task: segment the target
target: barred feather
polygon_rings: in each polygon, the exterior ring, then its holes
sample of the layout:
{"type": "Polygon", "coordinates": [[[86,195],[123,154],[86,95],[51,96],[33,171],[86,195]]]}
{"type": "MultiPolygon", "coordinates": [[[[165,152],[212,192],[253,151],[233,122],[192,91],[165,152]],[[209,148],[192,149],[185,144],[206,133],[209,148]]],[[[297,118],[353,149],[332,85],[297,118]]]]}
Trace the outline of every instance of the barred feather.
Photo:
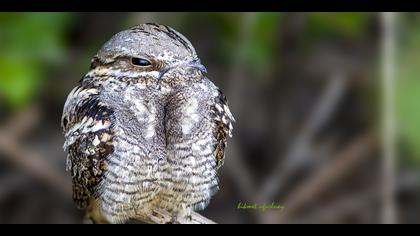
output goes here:
{"type": "Polygon", "coordinates": [[[229,109],[227,102],[227,98],[225,96],[222,91],[218,90],[218,97],[216,98],[216,102],[214,106],[214,111],[215,117],[214,117],[216,124],[215,134],[217,142],[215,143],[214,154],[217,160],[217,168],[220,168],[224,163],[225,153],[225,149],[227,142],[227,136],[232,137],[233,126],[233,122],[235,122],[235,120],[229,109]]]}
{"type": "Polygon", "coordinates": [[[68,152],[67,163],[67,170],[71,172],[73,183],[73,198],[79,208],[86,208],[90,199],[97,194],[97,185],[101,182],[104,171],[107,169],[107,162],[106,158],[113,152],[113,147],[112,140],[113,134],[112,119],[113,111],[101,104],[98,98],[98,90],[88,87],[82,87],[78,86],[70,94],[66,103],[62,119],[62,124],[66,140],[63,148],[68,152]]]}

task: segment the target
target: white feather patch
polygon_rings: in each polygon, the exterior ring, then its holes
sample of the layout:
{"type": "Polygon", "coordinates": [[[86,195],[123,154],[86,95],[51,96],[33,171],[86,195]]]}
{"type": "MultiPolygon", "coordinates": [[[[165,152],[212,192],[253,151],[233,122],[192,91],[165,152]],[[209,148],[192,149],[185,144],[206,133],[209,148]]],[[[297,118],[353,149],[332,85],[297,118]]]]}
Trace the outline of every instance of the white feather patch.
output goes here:
{"type": "Polygon", "coordinates": [[[95,147],[96,146],[100,144],[100,141],[97,135],[96,134],[95,138],[92,143],[95,147]]]}
{"type": "Polygon", "coordinates": [[[124,71],[119,69],[115,70],[103,69],[99,69],[95,70],[95,72],[97,75],[106,76],[112,76],[117,78],[122,77],[128,77],[132,78],[148,76],[157,77],[159,76],[159,72],[157,71],[145,71],[141,72],[131,71],[124,71]]]}
{"type": "Polygon", "coordinates": [[[184,110],[185,118],[182,120],[181,125],[182,131],[184,134],[188,134],[190,133],[192,129],[199,120],[198,107],[198,103],[197,99],[192,99],[188,105],[184,110]]]}

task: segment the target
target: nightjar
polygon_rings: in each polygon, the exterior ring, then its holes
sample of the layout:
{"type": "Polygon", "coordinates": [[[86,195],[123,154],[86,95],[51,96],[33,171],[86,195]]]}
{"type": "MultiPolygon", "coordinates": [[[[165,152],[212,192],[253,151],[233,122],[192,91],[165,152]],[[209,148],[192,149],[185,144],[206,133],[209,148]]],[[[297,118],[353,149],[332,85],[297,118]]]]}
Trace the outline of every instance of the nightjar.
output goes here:
{"type": "Polygon", "coordinates": [[[192,211],[204,210],[218,189],[217,171],[223,164],[227,137],[231,136],[234,119],[228,107],[226,97],[206,76],[206,68],[202,65],[192,44],[181,34],[168,26],[151,23],[146,23],[118,33],[105,43],[92,60],[90,70],[70,93],[64,107],[62,122],[65,138],[64,148],[67,153],[67,171],[71,172],[73,187],[73,198],[79,208],[86,209],[86,218],[96,223],[124,223],[131,219],[146,220],[155,209],[163,209],[171,213],[176,217],[189,217],[192,211]]]}

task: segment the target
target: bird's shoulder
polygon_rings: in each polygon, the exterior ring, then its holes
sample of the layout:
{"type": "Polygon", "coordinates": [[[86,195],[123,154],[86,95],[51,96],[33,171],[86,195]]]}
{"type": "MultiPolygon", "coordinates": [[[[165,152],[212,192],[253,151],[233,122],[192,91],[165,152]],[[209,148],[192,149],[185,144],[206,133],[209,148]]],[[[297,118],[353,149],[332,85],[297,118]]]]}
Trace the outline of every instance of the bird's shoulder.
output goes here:
{"type": "Polygon", "coordinates": [[[217,168],[219,168],[224,164],[225,154],[225,150],[227,143],[227,136],[232,137],[233,125],[235,120],[228,106],[228,102],[226,97],[221,90],[218,90],[218,96],[214,99],[216,99],[213,108],[214,119],[216,124],[214,132],[216,139],[214,155],[215,155],[217,162],[217,168]]]}
{"type": "Polygon", "coordinates": [[[94,197],[97,192],[97,187],[101,181],[103,174],[107,168],[107,157],[114,152],[113,138],[115,134],[113,124],[113,119],[114,111],[107,106],[100,98],[100,89],[91,85],[79,84],[69,95],[66,102],[62,118],[62,125],[65,136],[65,141],[64,148],[67,152],[67,170],[71,172],[73,183],[73,198],[80,208],[86,208],[90,198],[94,197]]]}
{"type": "Polygon", "coordinates": [[[214,142],[213,152],[216,159],[218,169],[224,164],[225,154],[225,150],[227,143],[227,138],[232,136],[233,128],[233,124],[235,120],[232,114],[228,105],[228,100],[224,93],[208,79],[206,77],[200,86],[203,88],[200,92],[209,94],[208,99],[210,119],[214,124],[214,128],[213,132],[215,143],[214,142]]]}

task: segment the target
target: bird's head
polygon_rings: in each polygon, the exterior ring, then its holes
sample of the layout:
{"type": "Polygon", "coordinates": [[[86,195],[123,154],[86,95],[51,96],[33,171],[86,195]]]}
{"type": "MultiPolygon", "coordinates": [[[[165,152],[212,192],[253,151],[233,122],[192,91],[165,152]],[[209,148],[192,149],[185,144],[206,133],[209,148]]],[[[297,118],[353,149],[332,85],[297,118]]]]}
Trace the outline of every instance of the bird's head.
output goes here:
{"type": "Polygon", "coordinates": [[[116,79],[145,78],[150,81],[157,81],[168,80],[179,81],[189,79],[197,79],[201,78],[203,73],[206,73],[206,69],[201,63],[194,48],[188,39],[178,32],[168,26],[151,23],[145,23],[120,32],[114,35],[109,41],[105,43],[92,60],[91,67],[97,77],[104,77],[109,76],[116,79]]]}

